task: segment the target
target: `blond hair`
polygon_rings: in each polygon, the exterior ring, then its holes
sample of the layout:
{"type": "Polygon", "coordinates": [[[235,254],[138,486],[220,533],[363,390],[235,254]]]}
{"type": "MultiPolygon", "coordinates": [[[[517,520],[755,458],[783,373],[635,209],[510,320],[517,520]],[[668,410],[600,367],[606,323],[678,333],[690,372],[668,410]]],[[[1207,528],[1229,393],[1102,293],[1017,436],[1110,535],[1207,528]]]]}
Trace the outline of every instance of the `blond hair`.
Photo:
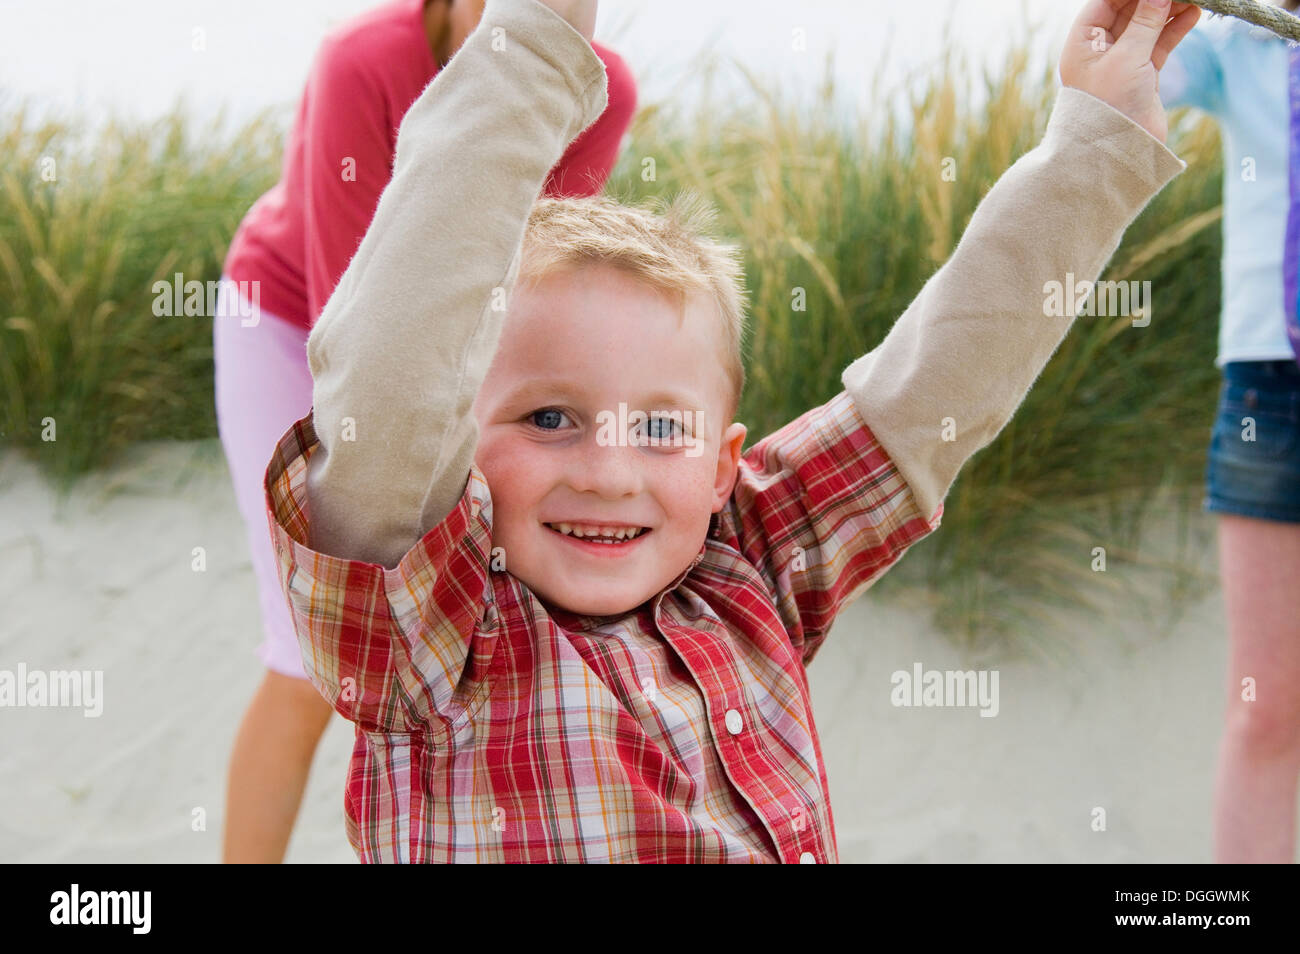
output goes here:
{"type": "Polygon", "coordinates": [[[747,299],[740,247],[715,241],[713,232],[717,216],[716,209],[700,196],[685,190],[668,202],[652,198],[647,206],[630,206],[606,195],[578,198],[540,198],[531,211],[524,234],[519,281],[535,281],[558,269],[603,263],[621,269],[635,279],[663,292],[683,310],[689,294],[704,294],[713,304],[722,335],[721,363],[729,384],[729,405],[724,426],[734,418],[745,383],[743,356],[747,299]]]}

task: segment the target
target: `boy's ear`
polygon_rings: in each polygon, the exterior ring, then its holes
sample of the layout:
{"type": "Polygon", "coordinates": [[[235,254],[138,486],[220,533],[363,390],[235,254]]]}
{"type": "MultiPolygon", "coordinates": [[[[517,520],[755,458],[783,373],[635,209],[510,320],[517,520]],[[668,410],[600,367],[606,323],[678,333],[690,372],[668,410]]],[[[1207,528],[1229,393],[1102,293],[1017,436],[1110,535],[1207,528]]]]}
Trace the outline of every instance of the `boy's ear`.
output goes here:
{"type": "Polygon", "coordinates": [[[737,422],[730,425],[723,433],[720,445],[714,487],[713,513],[719,512],[731,495],[738,472],[738,465],[748,428],[737,422]]]}

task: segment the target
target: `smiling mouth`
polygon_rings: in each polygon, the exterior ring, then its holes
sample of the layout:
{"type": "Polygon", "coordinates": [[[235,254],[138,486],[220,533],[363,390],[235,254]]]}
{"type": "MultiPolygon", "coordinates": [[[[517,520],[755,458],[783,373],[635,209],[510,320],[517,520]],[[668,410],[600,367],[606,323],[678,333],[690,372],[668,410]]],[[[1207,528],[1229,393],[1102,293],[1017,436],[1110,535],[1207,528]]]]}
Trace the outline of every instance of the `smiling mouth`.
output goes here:
{"type": "Polygon", "coordinates": [[[557,523],[542,523],[550,530],[560,535],[572,538],[576,541],[614,546],[624,545],[642,537],[651,532],[650,528],[642,527],[616,527],[605,525],[582,525],[559,522],[557,523]]]}

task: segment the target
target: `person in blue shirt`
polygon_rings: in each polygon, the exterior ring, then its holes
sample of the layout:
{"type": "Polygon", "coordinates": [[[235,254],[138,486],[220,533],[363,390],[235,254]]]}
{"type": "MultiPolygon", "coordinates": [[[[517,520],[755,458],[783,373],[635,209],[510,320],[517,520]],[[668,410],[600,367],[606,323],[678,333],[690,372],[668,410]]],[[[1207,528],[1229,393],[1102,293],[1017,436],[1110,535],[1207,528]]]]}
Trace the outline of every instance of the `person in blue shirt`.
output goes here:
{"type": "MultiPolygon", "coordinates": [[[[1295,854],[1297,785],[1300,772],[1300,366],[1288,339],[1283,266],[1290,192],[1290,54],[1286,41],[1235,19],[1204,19],[1172,53],[1160,76],[1160,94],[1166,107],[1193,106],[1213,116],[1221,126],[1225,164],[1223,290],[1216,363],[1223,375],[1206,472],[1206,510],[1217,514],[1220,568],[1229,632],[1228,699],[1215,783],[1214,856],[1218,862],[1291,862],[1295,854]]],[[[1278,5],[1295,11],[1299,0],[1285,0],[1278,5]]]]}

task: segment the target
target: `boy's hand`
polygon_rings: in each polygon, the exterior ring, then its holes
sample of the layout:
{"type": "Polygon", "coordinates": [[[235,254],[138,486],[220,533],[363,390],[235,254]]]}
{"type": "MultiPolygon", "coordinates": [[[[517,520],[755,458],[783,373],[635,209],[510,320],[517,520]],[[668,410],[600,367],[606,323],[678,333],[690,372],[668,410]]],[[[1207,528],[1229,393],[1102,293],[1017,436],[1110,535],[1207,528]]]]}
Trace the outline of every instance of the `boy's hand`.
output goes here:
{"type": "Polygon", "coordinates": [[[1199,20],[1200,8],[1191,3],[1162,0],[1090,0],[1071,28],[1059,65],[1062,84],[1077,88],[1109,103],[1165,143],[1168,130],[1166,113],[1158,94],[1158,74],[1171,52],[1199,20]]]}
{"type": "Polygon", "coordinates": [[[590,43],[592,42],[597,12],[598,0],[538,0],[542,4],[551,9],[565,20],[590,43]]]}

